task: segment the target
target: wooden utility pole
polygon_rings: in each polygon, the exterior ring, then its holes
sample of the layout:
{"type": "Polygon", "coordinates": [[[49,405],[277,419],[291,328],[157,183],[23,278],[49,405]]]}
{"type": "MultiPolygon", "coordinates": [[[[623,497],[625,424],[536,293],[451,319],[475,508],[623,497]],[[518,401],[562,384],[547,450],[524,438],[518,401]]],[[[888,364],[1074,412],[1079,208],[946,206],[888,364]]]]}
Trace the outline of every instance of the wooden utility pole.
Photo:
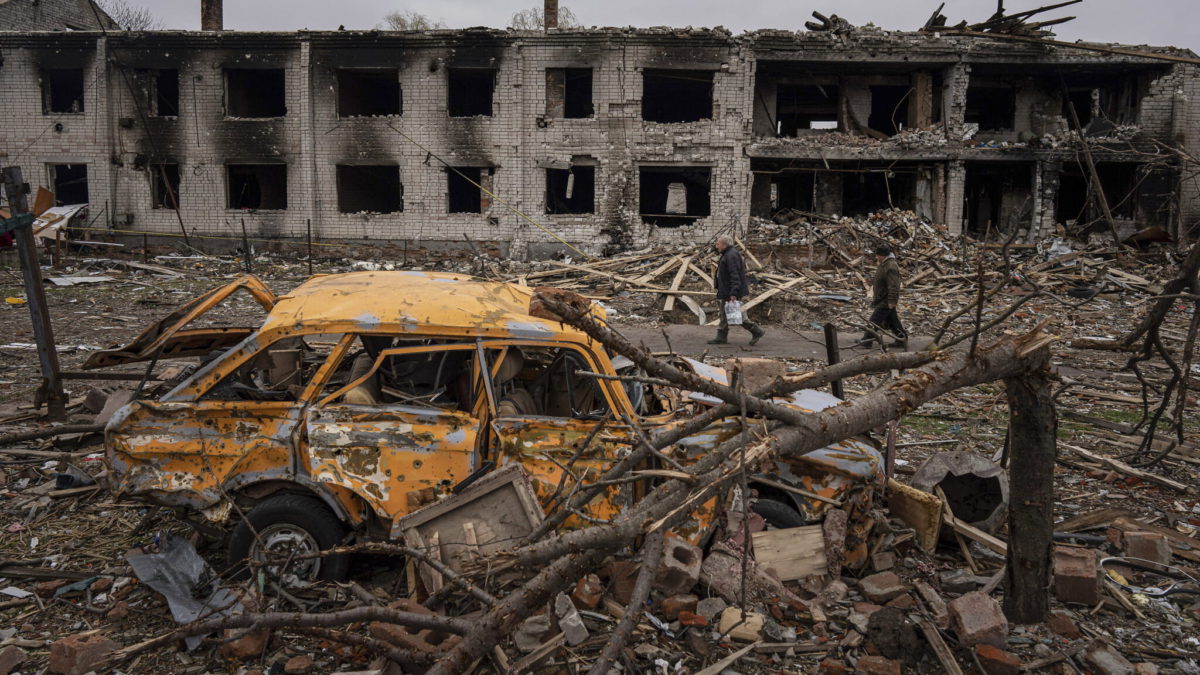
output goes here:
{"type": "Polygon", "coordinates": [[[1053,534],[1053,484],[1057,447],[1057,417],[1048,375],[1048,358],[1044,357],[1041,367],[1030,373],[1006,380],[1010,413],[1009,454],[1010,493],[1008,518],[1009,532],[1005,578],[1004,612],[1010,621],[1022,624],[1039,623],[1045,620],[1048,610],[1047,591],[1050,581],[1050,552],[1053,534]]]}
{"type": "Polygon", "coordinates": [[[1114,239],[1115,244],[1120,248],[1121,240],[1098,173],[1073,102],[1068,100],[1068,106],[1074,127],[1078,135],[1080,144],[1088,167],[1095,200],[1100,207],[1114,239]]]}
{"type": "Polygon", "coordinates": [[[65,419],[66,396],[63,389],[57,352],[40,271],[39,259],[33,234],[32,224],[34,218],[28,207],[29,186],[24,182],[20,167],[5,167],[3,171],[3,178],[10,211],[10,219],[0,222],[0,231],[11,230],[14,236],[24,283],[42,375],[42,383],[35,398],[35,404],[47,403],[48,416],[52,419],[65,419]]]}

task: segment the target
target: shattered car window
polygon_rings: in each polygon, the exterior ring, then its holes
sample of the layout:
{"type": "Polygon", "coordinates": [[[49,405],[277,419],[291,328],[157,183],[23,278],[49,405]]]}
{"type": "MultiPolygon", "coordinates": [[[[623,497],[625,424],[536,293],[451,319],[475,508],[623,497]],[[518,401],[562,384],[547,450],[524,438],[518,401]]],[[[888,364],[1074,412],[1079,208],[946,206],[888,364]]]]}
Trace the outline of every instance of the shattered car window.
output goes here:
{"type": "Polygon", "coordinates": [[[523,346],[507,348],[494,379],[497,389],[497,413],[498,417],[519,416],[541,416],[583,419],[599,419],[609,411],[610,407],[595,378],[584,374],[594,371],[586,358],[576,350],[568,348],[523,346]]]}
{"type": "Polygon", "coordinates": [[[202,396],[200,400],[219,401],[297,401],[321,365],[325,363],[341,336],[334,334],[322,334],[301,337],[283,338],[261,351],[225,377],[202,396]]]}

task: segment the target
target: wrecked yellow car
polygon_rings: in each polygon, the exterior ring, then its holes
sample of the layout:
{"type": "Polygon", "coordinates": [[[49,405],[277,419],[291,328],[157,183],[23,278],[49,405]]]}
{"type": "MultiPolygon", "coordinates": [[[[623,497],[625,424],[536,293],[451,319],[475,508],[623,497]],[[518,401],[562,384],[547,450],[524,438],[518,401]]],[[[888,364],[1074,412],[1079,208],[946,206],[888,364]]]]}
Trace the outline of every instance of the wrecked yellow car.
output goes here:
{"type": "MultiPolygon", "coordinates": [[[[534,289],[520,285],[486,282],[460,275],[412,272],[360,272],[315,277],[278,298],[255,277],[245,277],[185,304],[125,346],[93,354],[84,368],[195,357],[201,362],[156,400],[135,399],[108,423],[104,438],[118,494],[199,511],[211,521],[235,523],[228,540],[232,562],[269,550],[311,552],[336,546],[351,532],[363,537],[392,538],[398,519],[494,469],[519,462],[544,504],[562,491],[565,467],[578,452],[572,471],[583,482],[597,477],[628,451],[634,435],[631,420],[649,430],[682,423],[714,401],[701,394],[600,377],[632,371],[632,363],[612,357],[588,335],[531,309],[534,289]],[[238,290],[248,292],[268,313],[258,328],[188,327],[238,290]]],[[[862,441],[847,441],[779,466],[755,481],[759,512],[780,528],[821,519],[824,509],[840,505],[864,522],[881,463],[877,449],[862,441]]],[[[666,450],[684,464],[737,432],[736,420],[725,420],[666,450]]],[[[587,506],[586,518],[606,520],[646,492],[647,483],[627,483],[610,489],[587,506]]],[[[339,556],[307,562],[306,575],[333,580],[346,574],[348,561],[339,556]]],[[[812,411],[838,403],[833,396],[812,390],[798,392],[790,403],[812,411]]],[[[698,539],[715,522],[715,500],[700,510],[686,533],[698,539]]],[[[678,357],[675,363],[717,381],[728,381],[723,370],[678,357]]],[[[593,305],[594,317],[604,319],[604,309],[593,305]]]]}

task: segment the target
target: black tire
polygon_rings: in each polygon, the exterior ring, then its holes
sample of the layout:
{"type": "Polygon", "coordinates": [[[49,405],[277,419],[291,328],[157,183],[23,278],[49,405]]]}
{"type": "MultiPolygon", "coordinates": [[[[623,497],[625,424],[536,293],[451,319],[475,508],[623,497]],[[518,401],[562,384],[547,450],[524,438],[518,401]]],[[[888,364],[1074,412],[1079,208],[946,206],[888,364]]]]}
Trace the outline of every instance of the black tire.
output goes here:
{"type": "MultiPolygon", "coordinates": [[[[249,573],[243,562],[259,552],[255,531],[268,549],[284,550],[288,547],[306,549],[326,550],[341,544],[347,529],[328,507],[315,498],[301,495],[286,494],[269,498],[254,507],[233,529],[228,542],[228,561],[239,566],[234,575],[240,577],[249,573]]],[[[294,572],[304,580],[342,581],[349,571],[350,556],[344,555],[313,559],[316,564],[307,569],[298,570],[294,572]]]]}
{"type": "Polygon", "coordinates": [[[759,499],[751,506],[751,510],[763,517],[769,525],[777,529],[786,529],[804,526],[806,522],[799,512],[791,506],[779,501],[767,499],[759,499]]]}

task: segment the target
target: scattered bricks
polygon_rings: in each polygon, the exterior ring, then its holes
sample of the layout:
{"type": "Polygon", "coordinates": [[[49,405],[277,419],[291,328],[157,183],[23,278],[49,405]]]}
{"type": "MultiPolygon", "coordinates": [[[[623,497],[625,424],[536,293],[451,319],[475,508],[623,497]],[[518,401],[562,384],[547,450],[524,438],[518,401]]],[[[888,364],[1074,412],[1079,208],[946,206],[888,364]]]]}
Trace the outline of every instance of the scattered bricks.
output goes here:
{"type": "Polygon", "coordinates": [[[677,535],[669,534],[664,538],[663,550],[655,580],[655,584],[659,591],[668,596],[686,593],[698,583],[703,558],[699,549],[677,535]]]}
{"type": "MultiPolygon", "coordinates": [[[[262,655],[271,636],[271,630],[267,628],[260,628],[223,643],[219,649],[220,655],[225,658],[237,661],[243,661],[257,658],[262,655]]],[[[232,638],[242,632],[244,629],[228,629],[223,633],[226,639],[232,638]]]]}
{"type": "Polygon", "coordinates": [[[689,626],[704,627],[708,625],[708,619],[704,616],[685,610],[681,610],[679,613],[677,618],[681,626],[689,626]]]}
{"type": "Polygon", "coordinates": [[[580,644],[589,637],[589,632],[584,624],[578,611],[568,596],[560,592],[555,599],[555,613],[558,618],[558,625],[566,638],[566,642],[572,646],[580,644]]]}
{"type": "Polygon", "coordinates": [[[1151,532],[1135,531],[1137,532],[1125,532],[1123,539],[1123,549],[1126,556],[1150,561],[1161,564],[1167,565],[1171,564],[1172,553],[1169,543],[1165,536],[1151,532]]]}
{"type": "Polygon", "coordinates": [[[595,609],[601,601],[603,594],[603,584],[598,576],[594,574],[589,574],[578,581],[571,596],[577,607],[588,609],[595,609]]]}
{"type": "Polygon", "coordinates": [[[0,675],[8,675],[16,670],[18,666],[24,662],[26,658],[26,653],[20,648],[15,645],[9,645],[0,651],[0,675]]]}
{"type": "Polygon", "coordinates": [[[682,595],[674,595],[663,599],[659,604],[659,609],[661,613],[666,619],[673,620],[677,618],[682,611],[695,612],[698,604],[698,597],[694,595],[686,594],[682,595]]]}
{"type": "Polygon", "coordinates": [[[952,626],[958,637],[961,644],[968,646],[983,643],[1002,649],[1007,646],[1008,623],[998,603],[989,596],[981,592],[975,591],[961,596],[951,601],[948,606],[952,626]]]}
{"type": "Polygon", "coordinates": [[[884,603],[906,592],[907,588],[896,574],[892,572],[883,572],[866,577],[860,581],[860,590],[867,599],[876,604],[884,603]]]}
{"type": "Polygon", "coordinates": [[[852,606],[854,612],[861,614],[868,617],[878,610],[882,609],[882,606],[876,604],[863,602],[855,602],[852,606]]]}
{"type": "Polygon", "coordinates": [[[1055,596],[1064,603],[1074,603],[1094,606],[1099,600],[1100,589],[1098,578],[1098,567],[1095,553],[1089,549],[1057,546],[1053,549],[1052,558],[1055,596]]]}
{"type": "Polygon", "coordinates": [[[928,584],[922,581],[917,581],[913,585],[928,607],[936,625],[943,630],[949,628],[949,616],[946,604],[938,592],[928,584]]]}
{"type": "Polygon", "coordinates": [[[916,605],[916,601],[911,595],[906,593],[895,598],[887,603],[886,606],[906,610],[913,609],[916,605]]]}
{"type": "Polygon", "coordinates": [[[1135,671],[1134,666],[1118,652],[1106,643],[1097,639],[1084,650],[1083,659],[1094,671],[1095,675],[1132,675],[1135,671]]]}
{"type": "Polygon", "coordinates": [[[623,605],[628,605],[632,597],[633,590],[636,583],[640,565],[630,561],[615,561],[610,563],[602,570],[602,574],[609,579],[609,587],[613,598],[623,605]]]}
{"type": "MultiPolygon", "coordinates": [[[[405,626],[377,621],[368,625],[371,637],[387,642],[396,646],[430,654],[443,652],[451,648],[461,639],[459,636],[429,629],[419,630],[405,626]]],[[[432,616],[437,614],[410,598],[401,598],[389,604],[388,608],[432,616]]]]}
{"type": "Polygon", "coordinates": [[[722,634],[727,634],[731,639],[746,642],[752,642],[760,639],[763,625],[765,621],[762,615],[752,612],[745,613],[745,621],[742,621],[742,611],[737,607],[728,607],[722,613],[718,627],[718,631],[722,634]]]}
{"type": "Polygon", "coordinates": [[[825,658],[818,664],[817,675],[845,675],[847,672],[847,666],[844,661],[831,658],[825,658]]]}
{"type": "Polygon", "coordinates": [[[36,594],[41,597],[46,598],[51,597],[60,588],[67,585],[68,581],[63,579],[57,579],[40,582],[35,584],[34,589],[36,594]]]}
{"type": "Polygon", "coordinates": [[[711,621],[721,615],[729,605],[724,598],[706,598],[696,603],[696,613],[705,618],[711,621]]]}
{"type": "MultiPolygon", "coordinates": [[[[1147,662],[1135,664],[1134,669],[1135,675],[1158,675],[1158,668],[1155,664],[1147,662]]],[[[0,669],[0,673],[3,673],[2,669],[0,669]]]]}
{"type": "Polygon", "coordinates": [[[113,585],[113,579],[109,577],[101,577],[92,583],[89,588],[92,592],[97,594],[109,591],[113,585]]]}
{"type": "Polygon", "coordinates": [[[867,655],[858,659],[855,665],[855,672],[867,675],[901,675],[902,671],[900,663],[882,656],[872,655],[867,655]]]}
{"type": "Polygon", "coordinates": [[[890,570],[895,567],[896,559],[895,553],[888,551],[879,551],[871,557],[872,568],[877,572],[882,572],[890,570]]]}
{"type": "Polygon", "coordinates": [[[978,590],[979,587],[989,580],[986,578],[974,575],[965,570],[958,569],[944,571],[939,574],[939,581],[942,591],[948,593],[962,594],[978,590]]]}
{"type": "Polygon", "coordinates": [[[986,675],[1020,675],[1021,661],[1015,654],[996,648],[990,644],[975,644],[975,653],[979,663],[986,675]]]}
{"type": "Polygon", "coordinates": [[[874,648],[874,652],[890,659],[909,661],[913,666],[924,651],[924,642],[918,635],[916,627],[905,619],[905,615],[902,610],[894,608],[883,608],[869,617],[865,634],[865,638],[869,646],[874,648]]]}
{"type": "Polygon", "coordinates": [[[51,644],[48,671],[62,675],[81,675],[93,670],[93,666],[101,661],[117,649],[119,645],[105,636],[95,633],[73,635],[61,639],[51,644]]]}
{"type": "Polygon", "coordinates": [[[1064,610],[1052,610],[1049,615],[1046,621],[1047,627],[1056,634],[1068,639],[1077,639],[1081,637],[1081,633],[1071,613],[1064,610]]]}
{"type": "Polygon", "coordinates": [[[301,654],[291,658],[284,664],[284,672],[290,675],[299,675],[310,672],[314,664],[314,660],[312,656],[308,654],[301,654]]]}
{"type": "Polygon", "coordinates": [[[550,634],[552,629],[550,618],[542,614],[530,617],[524,620],[513,636],[517,648],[524,653],[532,652],[542,645],[550,634]]]}

